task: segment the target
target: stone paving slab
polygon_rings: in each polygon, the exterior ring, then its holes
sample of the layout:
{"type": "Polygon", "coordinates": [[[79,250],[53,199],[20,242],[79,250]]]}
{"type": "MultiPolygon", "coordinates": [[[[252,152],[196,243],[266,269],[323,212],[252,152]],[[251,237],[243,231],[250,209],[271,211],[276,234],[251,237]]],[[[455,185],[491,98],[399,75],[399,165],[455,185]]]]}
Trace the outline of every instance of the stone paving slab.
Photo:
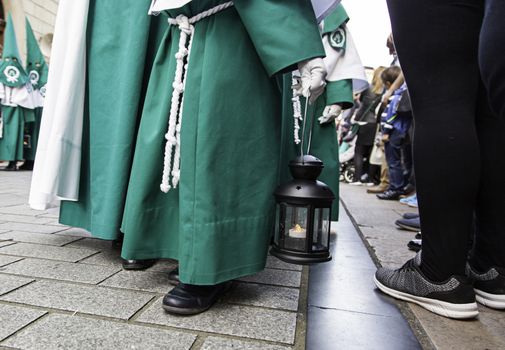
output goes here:
{"type": "Polygon", "coordinates": [[[226,302],[244,305],[256,306],[294,311],[297,311],[299,298],[299,289],[282,287],[278,287],[249,283],[235,283],[234,287],[230,291],[224,299],[226,302]]]}
{"type": "Polygon", "coordinates": [[[37,217],[23,215],[5,214],[1,214],[0,217],[2,222],[8,222],[25,223],[41,225],[46,225],[51,223],[55,220],[51,218],[37,217]]]}
{"type": "Polygon", "coordinates": [[[101,283],[100,285],[133,290],[152,292],[164,294],[171,290],[173,288],[168,281],[168,273],[159,273],[147,271],[121,271],[101,283]]]}
{"type": "Polygon", "coordinates": [[[1,304],[0,305],[0,341],[6,338],[17,331],[22,328],[44,315],[46,312],[42,311],[1,304]]]}
{"type": "Polygon", "coordinates": [[[12,231],[0,234],[0,240],[12,240],[16,242],[31,243],[42,244],[47,245],[62,246],[81,238],[76,237],[64,236],[59,235],[38,233],[34,233],[19,231],[12,231]]]}
{"type": "MultiPolygon", "coordinates": [[[[22,204],[24,205],[8,206],[0,206],[0,213],[4,214],[25,215],[33,217],[40,216],[41,216],[48,213],[47,211],[37,211],[30,208],[27,204],[22,204]]],[[[5,188],[5,184],[2,184],[2,189],[5,188]]]]}
{"type": "Polygon", "coordinates": [[[163,329],[156,329],[140,326],[102,320],[90,319],[76,316],[58,315],[49,315],[1,344],[24,350],[49,350],[64,349],[68,350],[123,349],[156,350],[160,349],[179,350],[189,350],[196,339],[195,335],[163,329]]]}
{"type": "Polygon", "coordinates": [[[66,228],[57,226],[47,225],[41,225],[25,223],[15,222],[8,222],[6,223],[0,224],[0,229],[14,230],[19,231],[23,231],[37,233],[55,233],[63,230],[66,228]]]}
{"type": "Polygon", "coordinates": [[[120,268],[114,268],[110,267],[80,264],[56,261],[33,259],[25,259],[4,267],[0,272],[10,274],[21,275],[38,278],[44,278],[85,283],[96,284],[102,281],[120,271],[120,268]]]}
{"type": "Polygon", "coordinates": [[[284,270],[265,269],[265,270],[258,273],[254,275],[244,277],[239,279],[240,281],[257,283],[264,284],[283,286],[290,287],[298,287],[301,282],[301,272],[284,270]]]}
{"type": "Polygon", "coordinates": [[[59,235],[74,236],[78,237],[91,237],[91,235],[88,231],[78,228],[66,228],[65,230],[59,231],[54,234],[59,235]]]}
{"type": "Polygon", "coordinates": [[[1,297],[0,300],[54,309],[109,317],[126,320],[130,318],[153,298],[153,296],[132,291],[128,291],[124,290],[120,291],[96,286],[88,286],[51,281],[38,281],[1,297]]]}
{"type": "Polygon", "coordinates": [[[0,275],[0,295],[2,295],[12,291],[25,285],[35,280],[21,277],[4,275],[0,275]]]}
{"type": "Polygon", "coordinates": [[[10,264],[17,261],[22,260],[22,258],[20,257],[4,256],[0,255],[0,267],[1,267],[5,265],[10,264]]]}
{"type": "Polygon", "coordinates": [[[293,344],[294,340],[296,325],[296,313],[285,311],[257,308],[245,306],[241,306],[219,303],[204,313],[194,316],[188,316],[184,317],[171,315],[165,312],[161,306],[162,297],[159,300],[142,313],[136,321],[141,322],[214,333],[219,333],[234,336],[272,341],[289,344],[293,344]]]}
{"type": "Polygon", "coordinates": [[[302,271],[302,266],[298,265],[290,264],[282,261],[277,258],[272,256],[268,256],[267,259],[266,266],[267,268],[276,269],[280,269],[298,271],[302,271]]]}
{"type": "Polygon", "coordinates": [[[14,255],[19,256],[54,260],[72,262],[76,262],[97,253],[97,251],[85,249],[79,249],[64,247],[58,247],[45,245],[26,243],[16,243],[18,244],[0,248],[0,254],[14,255]]]}
{"type": "MultiPolygon", "coordinates": [[[[0,241],[0,247],[2,247],[14,244],[16,243],[13,241],[0,241]]],[[[7,230],[6,232],[8,232],[7,230]]]]}
{"type": "Polygon", "coordinates": [[[200,350],[285,350],[292,349],[289,347],[281,346],[263,343],[253,342],[248,342],[229,339],[216,337],[208,337],[205,341],[200,350]]]}

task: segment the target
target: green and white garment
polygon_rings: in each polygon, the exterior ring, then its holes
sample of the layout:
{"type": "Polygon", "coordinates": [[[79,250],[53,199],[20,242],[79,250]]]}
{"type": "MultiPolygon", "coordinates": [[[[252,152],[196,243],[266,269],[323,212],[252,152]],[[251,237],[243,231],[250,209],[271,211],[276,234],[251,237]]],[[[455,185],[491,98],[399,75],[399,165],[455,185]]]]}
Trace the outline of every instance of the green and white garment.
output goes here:
{"type": "Polygon", "coordinates": [[[28,76],[22,65],[16,41],[16,37],[12,19],[9,13],[6,26],[3,56],[0,62],[0,107],[1,111],[0,122],[0,160],[14,161],[23,159],[24,130],[25,122],[30,122],[34,121],[32,88],[28,76]]]}

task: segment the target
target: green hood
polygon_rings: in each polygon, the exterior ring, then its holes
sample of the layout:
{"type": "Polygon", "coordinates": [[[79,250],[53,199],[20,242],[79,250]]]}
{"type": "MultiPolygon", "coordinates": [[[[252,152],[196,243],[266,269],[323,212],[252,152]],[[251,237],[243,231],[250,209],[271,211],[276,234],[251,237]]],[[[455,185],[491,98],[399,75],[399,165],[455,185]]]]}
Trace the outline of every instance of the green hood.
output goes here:
{"type": "Polygon", "coordinates": [[[27,48],[27,61],[26,70],[29,76],[30,81],[34,89],[39,89],[43,87],[47,82],[48,72],[48,68],[47,64],[36,39],[29,21],[26,18],[26,26],[27,48]]]}
{"type": "Polygon", "coordinates": [[[2,58],[0,62],[0,83],[10,87],[19,87],[25,85],[28,80],[28,76],[22,65],[16,41],[16,36],[11,15],[9,14],[7,21],[4,37],[4,49],[2,58]]]}

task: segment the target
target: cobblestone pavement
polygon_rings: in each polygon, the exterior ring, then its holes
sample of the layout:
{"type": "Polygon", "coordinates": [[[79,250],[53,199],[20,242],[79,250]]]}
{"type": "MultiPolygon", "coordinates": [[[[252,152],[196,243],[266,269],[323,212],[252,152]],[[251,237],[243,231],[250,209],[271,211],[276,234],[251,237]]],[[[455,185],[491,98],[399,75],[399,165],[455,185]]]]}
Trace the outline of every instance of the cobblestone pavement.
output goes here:
{"type": "Polygon", "coordinates": [[[143,273],[122,271],[119,251],[114,249],[110,242],[93,239],[84,230],[58,225],[58,208],[42,211],[32,211],[27,204],[31,172],[0,172],[0,348],[31,349],[195,349],[216,350],[239,349],[305,349],[307,271],[296,266],[283,263],[270,257],[265,271],[236,282],[232,290],[212,309],[200,315],[188,317],[169,316],[160,306],[162,296],[168,291],[167,274],[174,266],[174,261],[161,261],[143,273]]]}
{"type": "MultiPolygon", "coordinates": [[[[386,201],[377,199],[375,195],[367,194],[365,187],[342,184],[340,194],[342,201],[360,230],[363,237],[368,243],[371,253],[379,265],[398,268],[415,254],[407,249],[407,243],[414,238],[415,233],[395,228],[394,221],[401,217],[402,213],[418,211],[396,201],[386,201]]],[[[411,321],[424,348],[428,349],[432,348],[444,350],[455,349],[505,349],[505,312],[489,309],[479,304],[479,319],[468,321],[451,320],[434,314],[413,304],[397,302],[411,321]]]]}

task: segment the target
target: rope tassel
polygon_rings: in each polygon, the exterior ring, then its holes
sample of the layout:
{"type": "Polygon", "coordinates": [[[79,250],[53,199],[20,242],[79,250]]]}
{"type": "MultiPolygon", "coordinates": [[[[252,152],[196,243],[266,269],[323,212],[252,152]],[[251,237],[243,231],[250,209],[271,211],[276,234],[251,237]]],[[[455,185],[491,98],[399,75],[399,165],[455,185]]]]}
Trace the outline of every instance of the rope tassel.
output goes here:
{"type": "Polygon", "coordinates": [[[170,113],[168,124],[168,130],[165,136],[166,141],[164,155],[164,159],[162,180],[160,186],[161,191],[167,193],[170,189],[178,186],[180,178],[180,157],[181,135],[182,122],[184,99],[184,91],[186,83],[187,72],[193,40],[194,28],[193,24],[205,18],[215,14],[234,5],[231,1],[219,5],[190,18],[180,15],[175,18],[168,18],[168,24],[177,26],[180,31],[179,46],[178,52],[174,55],[177,61],[172,94],[170,113]],[[172,187],[170,184],[170,175],[172,179],[172,187]]]}

